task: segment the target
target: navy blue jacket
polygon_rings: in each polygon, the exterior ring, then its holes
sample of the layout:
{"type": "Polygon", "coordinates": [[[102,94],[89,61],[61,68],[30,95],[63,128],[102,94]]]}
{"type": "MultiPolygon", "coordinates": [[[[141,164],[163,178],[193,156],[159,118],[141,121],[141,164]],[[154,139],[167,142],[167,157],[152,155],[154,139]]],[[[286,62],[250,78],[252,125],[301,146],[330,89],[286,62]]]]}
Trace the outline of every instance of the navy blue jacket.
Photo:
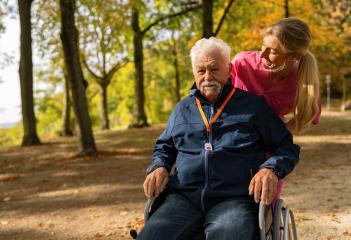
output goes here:
{"type": "Polygon", "coordinates": [[[275,168],[279,178],[283,178],[292,171],[299,159],[299,146],[294,144],[292,136],[282,121],[267,105],[261,98],[253,94],[237,89],[220,116],[212,125],[210,134],[206,133],[206,128],[196,104],[195,97],[199,98],[208,121],[213,117],[233,87],[229,79],[216,102],[212,104],[205,99],[194,86],[190,95],[178,103],[173,111],[163,132],[158,138],[154,149],[152,163],[147,170],[147,174],[161,166],[166,167],[169,172],[174,164],[176,168],[175,175],[171,177],[169,185],[171,191],[176,191],[182,194],[204,211],[214,204],[233,197],[248,197],[248,187],[251,179],[258,170],[263,167],[275,168]],[[213,147],[213,151],[207,151],[203,148],[206,142],[210,142],[213,147]],[[266,152],[271,156],[266,160],[266,152]]]}

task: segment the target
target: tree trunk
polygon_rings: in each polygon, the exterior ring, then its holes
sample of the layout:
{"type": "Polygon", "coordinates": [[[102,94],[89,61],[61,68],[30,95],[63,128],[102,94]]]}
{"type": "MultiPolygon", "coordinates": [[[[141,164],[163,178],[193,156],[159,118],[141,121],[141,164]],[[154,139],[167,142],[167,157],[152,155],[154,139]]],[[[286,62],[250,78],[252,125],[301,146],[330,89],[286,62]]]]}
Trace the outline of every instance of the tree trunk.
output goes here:
{"type": "Polygon", "coordinates": [[[64,77],[64,99],[63,103],[62,120],[62,125],[61,136],[73,136],[73,133],[71,129],[70,120],[70,100],[69,81],[68,76],[65,70],[64,77]]]}
{"type": "Polygon", "coordinates": [[[204,0],[202,1],[203,13],[203,38],[208,38],[212,36],[214,36],[213,29],[213,0],[204,0]]]}
{"type": "Polygon", "coordinates": [[[285,7],[285,17],[288,18],[290,16],[289,11],[289,7],[288,0],[285,0],[284,9],[285,7]]]}
{"type": "Polygon", "coordinates": [[[26,146],[37,145],[41,143],[37,135],[35,114],[34,111],[33,88],[33,75],[32,52],[32,48],[31,44],[32,40],[31,35],[31,8],[32,0],[18,0],[18,4],[20,19],[20,26],[21,30],[20,39],[20,58],[19,71],[21,91],[23,127],[24,133],[22,140],[22,146],[26,146]]]}
{"type": "MultiPolygon", "coordinates": [[[[101,99],[101,119],[102,121],[101,130],[108,130],[109,128],[109,120],[108,116],[107,101],[107,85],[100,85],[101,99]]],[[[102,81],[105,82],[106,80],[102,81]]]]}
{"type": "Polygon", "coordinates": [[[73,100],[73,104],[76,120],[77,134],[79,141],[79,149],[82,154],[87,155],[92,155],[97,153],[93,134],[90,117],[89,118],[88,106],[83,82],[85,82],[80,64],[78,48],[78,35],[76,30],[74,13],[75,9],[75,0],[60,0],[61,20],[61,35],[60,35],[63,47],[67,72],[69,77],[73,100]]]}
{"type": "Polygon", "coordinates": [[[343,72],[341,76],[342,78],[342,99],[341,110],[343,113],[346,109],[346,95],[347,89],[346,84],[345,75],[343,72]]]}
{"type": "Polygon", "coordinates": [[[143,55],[142,34],[140,30],[139,21],[139,14],[138,9],[134,6],[132,9],[132,24],[134,35],[133,41],[134,47],[134,54],[135,74],[136,84],[135,82],[136,104],[136,110],[132,127],[144,127],[149,126],[146,115],[144,107],[145,102],[144,87],[144,83],[143,60],[143,55]]]}
{"type": "Polygon", "coordinates": [[[176,41],[173,37],[173,53],[174,59],[173,66],[174,64],[175,74],[176,86],[175,90],[176,94],[176,101],[179,102],[181,97],[180,94],[180,77],[178,63],[177,54],[177,50],[176,41]]]}

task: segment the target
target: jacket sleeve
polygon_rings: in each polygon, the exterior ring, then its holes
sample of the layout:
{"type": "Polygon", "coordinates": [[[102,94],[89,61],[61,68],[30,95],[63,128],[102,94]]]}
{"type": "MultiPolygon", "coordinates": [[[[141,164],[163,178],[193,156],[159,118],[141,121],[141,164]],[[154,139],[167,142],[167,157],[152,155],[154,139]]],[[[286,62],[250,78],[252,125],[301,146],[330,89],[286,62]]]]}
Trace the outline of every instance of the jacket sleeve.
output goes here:
{"type": "Polygon", "coordinates": [[[270,154],[266,161],[259,168],[273,168],[280,179],[284,178],[284,177],[291,172],[299,160],[300,147],[293,143],[293,138],[292,134],[288,131],[285,125],[281,119],[263,102],[261,108],[260,106],[260,111],[255,122],[255,126],[260,135],[263,142],[264,148],[266,152],[270,154]]]}
{"type": "Polygon", "coordinates": [[[171,114],[169,118],[166,126],[164,130],[158,138],[155,145],[152,157],[152,162],[150,166],[146,169],[147,174],[151,173],[154,169],[161,167],[165,167],[169,173],[172,167],[175,162],[178,152],[174,144],[173,139],[171,134],[174,127],[176,117],[178,109],[178,104],[171,114]]]}

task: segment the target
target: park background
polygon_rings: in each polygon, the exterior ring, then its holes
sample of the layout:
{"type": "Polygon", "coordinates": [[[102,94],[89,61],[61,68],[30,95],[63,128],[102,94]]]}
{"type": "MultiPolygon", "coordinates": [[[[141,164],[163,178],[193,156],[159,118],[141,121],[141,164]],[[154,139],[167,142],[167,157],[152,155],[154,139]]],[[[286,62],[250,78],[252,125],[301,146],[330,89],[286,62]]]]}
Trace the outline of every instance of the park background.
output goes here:
{"type": "MultiPolygon", "coordinates": [[[[323,104],[321,123],[295,136],[295,141],[302,146],[301,160],[295,171],[288,178],[282,197],[294,209],[300,239],[351,239],[351,164],[350,83],[351,73],[351,2],[347,0],[263,0],[173,1],[101,0],[58,1],[0,0],[0,38],[9,31],[8,18],[17,20],[22,34],[17,36],[21,45],[18,57],[1,51],[0,65],[2,69],[21,65],[20,93],[22,114],[20,122],[3,124],[0,133],[0,239],[129,239],[128,234],[130,228],[140,229],[145,198],[142,191],[142,182],[145,176],[145,169],[150,162],[153,145],[175,104],[186,95],[193,82],[189,52],[192,45],[202,37],[217,36],[232,46],[232,56],[243,50],[259,50],[262,42],[261,33],[268,25],[286,16],[299,17],[308,23],[312,31],[312,51],[318,59],[321,83],[321,96],[323,104]]],[[[0,86],[16,79],[1,77],[0,86]]],[[[10,103],[1,101],[0,114],[10,103]]]]}

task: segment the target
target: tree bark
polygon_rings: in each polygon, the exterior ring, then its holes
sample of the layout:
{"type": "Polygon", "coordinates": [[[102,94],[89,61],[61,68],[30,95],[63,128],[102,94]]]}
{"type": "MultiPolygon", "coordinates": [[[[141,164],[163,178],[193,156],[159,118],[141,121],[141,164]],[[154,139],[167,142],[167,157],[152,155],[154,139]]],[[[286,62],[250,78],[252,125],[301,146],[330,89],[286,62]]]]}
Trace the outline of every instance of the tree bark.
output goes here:
{"type": "Polygon", "coordinates": [[[61,136],[73,136],[73,133],[71,129],[70,120],[70,108],[71,104],[69,86],[69,80],[67,74],[65,70],[64,77],[64,99],[63,103],[62,120],[62,125],[61,136]]]}
{"type": "Polygon", "coordinates": [[[230,0],[230,1],[225,9],[225,10],[221,18],[220,19],[219,23],[214,33],[214,36],[217,36],[222,26],[226,16],[228,14],[231,7],[235,0],[230,0]]]}
{"type": "Polygon", "coordinates": [[[63,47],[67,72],[69,77],[73,100],[73,104],[76,120],[77,135],[79,140],[79,149],[82,155],[93,155],[97,152],[93,135],[90,117],[89,118],[88,106],[83,82],[84,80],[79,58],[78,41],[78,36],[75,24],[75,18],[74,14],[75,10],[75,0],[60,0],[61,20],[61,35],[60,35],[63,47]]]}
{"type": "Polygon", "coordinates": [[[20,20],[20,26],[21,30],[20,37],[20,58],[19,71],[21,91],[22,110],[23,126],[24,134],[22,140],[22,146],[28,146],[41,144],[37,134],[36,126],[36,122],[34,110],[33,89],[33,73],[32,52],[32,48],[31,41],[32,43],[31,30],[31,8],[32,0],[18,0],[18,4],[20,20]]]}
{"type": "Polygon", "coordinates": [[[288,18],[290,16],[289,11],[289,7],[288,0],[285,0],[284,8],[285,10],[285,17],[288,18]]]}
{"type": "MultiPolygon", "coordinates": [[[[83,58],[82,62],[85,67],[91,75],[96,81],[100,87],[101,99],[101,130],[109,130],[110,127],[108,113],[108,98],[107,91],[113,77],[118,70],[124,66],[129,61],[126,59],[122,60],[114,65],[109,71],[106,71],[106,64],[103,64],[102,68],[103,72],[102,76],[97,73],[94,72],[89,66],[85,59],[83,58]]],[[[106,53],[104,52],[103,51],[104,59],[106,58],[106,53]]]]}
{"type": "MultiPolygon", "coordinates": [[[[108,130],[109,128],[109,120],[108,116],[107,101],[107,85],[100,85],[101,99],[101,118],[102,122],[101,129],[104,130],[108,130]]],[[[107,80],[104,80],[104,82],[107,82],[107,80]]]]}
{"type": "Polygon", "coordinates": [[[131,127],[144,127],[149,126],[146,115],[144,107],[145,102],[144,87],[143,63],[143,49],[142,40],[143,36],[140,29],[139,20],[139,13],[137,7],[133,5],[132,10],[132,25],[134,36],[133,40],[134,48],[134,55],[135,75],[136,83],[135,81],[136,105],[136,110],[134,113],[134,120],[131,127]]]}
{"type": "Polygon", "coordinates": [[[180,93],[180,78],[178,62],[177,55],[177,48],[176,39],[175,41],[174,36],[172,36],[173,38],[173,55],[174,59],[173,64],[175,71],[175,76],[176,84],[175,88],[176,96],[176,101],[179,102],[181,98],[180,93]]]}
{"type": "Polygon", "coordinates": [[[134,112],[134,118],[133,122],[130,127],[142,127],[149,126],[146,115],[144,107],[145,101],[144,89],[143,54],[143,38],[144,34],[148,31],[154,26],[167,19],[168,19],[183,15],[191,11],[198,9],[201,5],[196,5],[185,9],[179,12],[167,15],[162,16],[150,24],[141,31],[139,23],[139,18],[138,1],[131,1],[132,5],[132,27],[134,35],[133,39],[134,51],[135,78],[136,108],[134,112]]]}
{"type": "Polygon", "coordinates": [[[203,38],[208,38],[212,36],[214,36],[213,29],[213,0],[204,0],[202,1],[203,13],[203,38]]]}

